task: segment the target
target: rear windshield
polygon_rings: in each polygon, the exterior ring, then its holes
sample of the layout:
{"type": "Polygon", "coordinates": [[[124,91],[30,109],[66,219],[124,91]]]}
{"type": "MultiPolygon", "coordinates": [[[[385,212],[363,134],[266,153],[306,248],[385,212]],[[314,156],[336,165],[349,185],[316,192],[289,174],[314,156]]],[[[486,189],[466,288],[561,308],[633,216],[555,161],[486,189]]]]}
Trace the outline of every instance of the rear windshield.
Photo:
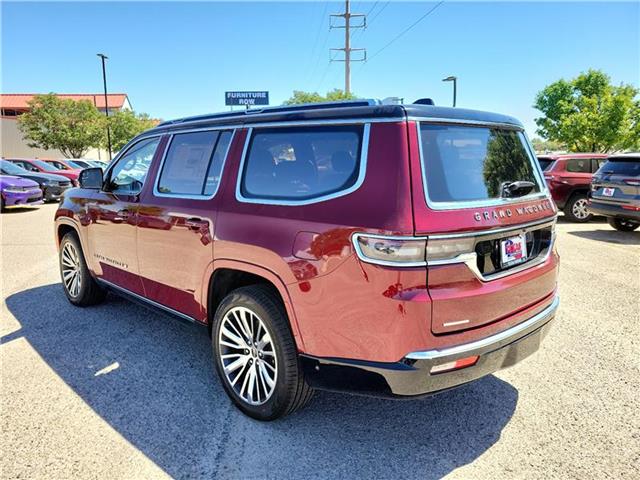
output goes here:
{"type": "Polygon", "coordinates": [[[543,158],[538,157],[538,161],[542,170],[545,171],[547,170],[553,165],[554,161],[553,159],[543,158]]]}
{"type": "Polygon", "coordinates": [[[609,160],[599,169],[598,173],[613,174],[625,175],[632,176],[640,176],[640,160],[623,161],[615,160],[609,160]]]}
{"type": "Polygon", "coordinates": [[[445,125],[421,124],[422,150],[428,198],[433,202],[479,201],[500,198],[503,182],[528,181],[533,183],[534,187],[530,194],[541,192],[540,182],[535,174],[532,159],[528,152],[523,134],[518,131],[498,128],[445,125]]]}

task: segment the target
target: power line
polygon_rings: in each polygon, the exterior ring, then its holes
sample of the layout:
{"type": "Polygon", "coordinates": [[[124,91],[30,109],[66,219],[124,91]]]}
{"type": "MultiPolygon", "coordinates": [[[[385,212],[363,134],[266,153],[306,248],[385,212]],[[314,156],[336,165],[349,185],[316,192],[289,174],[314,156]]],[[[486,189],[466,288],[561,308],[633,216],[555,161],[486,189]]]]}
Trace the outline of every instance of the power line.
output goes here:
{"type": "MultiPolygon", "coordinates": [[[[328,1],[323,4],[325,5],[321,14],[321,18],[320,22],[316,36],[313,48],[311,51],[311,58],[313,59],[316,53],[316,49],[322,30],[324,24],[325,16],[328,6],[329,2],[328,1]]],[[[328,28],[322,45],[320,49],[317,53],[318,54],[317,59],[313,66],[309,71],[310,78],[312,79],[315,72],[322,57],[321,53],[323,51],[329,36],[329,31],[328,28]]]]}
{"type": "MultiPolygon", "coordinates": [[[[389,5],[390,1],[387,1],[381,8],[371,19],[372,20],[367,20],[366,28],[356,31],[353,35],[354,38],[358,34],[364,34],[365,30],[369,28],[374,19],[389,5]]],[[[379,2],[380,1],[376,1],[370,10],[365,15],[367,19],[376,6],[379,2]]]]}
{"type": "Polygon", "coordinates": [[[412,29],[433,12],[446,1],[442,0],[439,2],[411,25],[401,32],[395,37],[372,55],[369,59],[370,61],[395,42],[412,29]]]}

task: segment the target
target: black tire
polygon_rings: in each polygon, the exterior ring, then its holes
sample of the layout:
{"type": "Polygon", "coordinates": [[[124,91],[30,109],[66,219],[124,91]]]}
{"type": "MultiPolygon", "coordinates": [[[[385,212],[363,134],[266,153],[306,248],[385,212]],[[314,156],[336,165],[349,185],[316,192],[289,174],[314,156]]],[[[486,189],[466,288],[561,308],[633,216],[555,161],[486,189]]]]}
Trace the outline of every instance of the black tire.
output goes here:
{"type": "Polygon", "coordinates": [[[609,217],[607,220],[610,226],[619,231],[630,232],[636,230],[640,225],[640,224],[629,220],[619,218],[615,218],[609,217]]]}
{"type": "Polygon", "coordinates": [[[81,307],[91,306],[100,303],[105,299],[106,291],[100,287],[92,276],[87,266],[79,239],[75,232],[68,232],[62,239],[59,250],[59,263],[60,273],[63,289],[69,301],[74,305],[81,307]],[[77,255],[77,262],[76,267],[79,283],[77,290],[71,288],[65,281],[65,275],[68,275],[69,262],[65,255],[71,250],[75,251],[77,255]]]}
{"type": "Polygon", "coordinates": [[[583,193],[575,193],[568,201],[564,208],[564,213],[568,220],[578,223],[585,223],[589,221],[593,218],[593,215],[586,210],[587,200],[587,195],[583,193]]]}
{"type": "MultiPolygon", "coordinates": [[[[295,342],[291,332],[286,312],[279,297],[270,286],[262,285],[253,285],[235,290],[227,295],[216,310],[213,321],[212,342],[215,368],[226,392],[237,408],[250,417],[263,421],[271,421],[292,413],[306,405],[311,399],[313,391],[306,382],[299,362],[295,342]],[[250,371],[253,367],[258,400],[261,392],[258,377],[260,369],[258,363],[266,361],[267,357],[250,357],[257,354],[258,343],[254,343],[250,350],[235,349],[219,343],[224,338],[221,334],[222,326],[229,327],[229,316],[239,309],[248,309],[247,314],[253,314],[269,334],[269,348],[274,350],[273,364],[276,368],[274,387],[270,387],[272,392],[267,395],[267,386],[262,375],[263,395],[266,399],[260,404],[252,404],[240,394],[244,392],[244,386],[238,387],[242,381],[241,375],[252,376],[250,371]],[[232,380],[225,375],[223,362],[227,361],[227,369],[232,360],[222,360],[222,355],[250,358],[247,362],[228,375],[236,377],[232,380]],[[232,381],[238,382],[234,389],[232,381]],[[240,388],[240,393],[235,388],[240,388]]],[[[251,341],[246,335],[242,340],[245,344],[251,345],[251,341]]],[[[262,332],[260,324],[254,330],[262,332]]],[[[252,387],[251,399],[256,392],[252,387]]],[[[252,323],[252,332],[256,323],[252,323]]],[[[248,387],[245,395],[249,396],[248,387]]]]}

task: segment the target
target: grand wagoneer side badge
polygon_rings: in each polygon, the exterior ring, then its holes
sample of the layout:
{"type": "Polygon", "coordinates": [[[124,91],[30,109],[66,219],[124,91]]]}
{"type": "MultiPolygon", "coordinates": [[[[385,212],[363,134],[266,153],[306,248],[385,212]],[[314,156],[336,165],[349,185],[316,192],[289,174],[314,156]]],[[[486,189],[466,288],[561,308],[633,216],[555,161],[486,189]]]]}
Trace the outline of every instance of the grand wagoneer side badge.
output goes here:
{"type": "Polygon", "coordinates": [[[549,200],[544,200],[544,201],[534,204],[521,207],[497,209],[492,211],[487,210],[474,212],[474,219],[477,221],[507,218],[517,215],[518,216],[532,214],[548,210],[553,210],[549,200]]]}

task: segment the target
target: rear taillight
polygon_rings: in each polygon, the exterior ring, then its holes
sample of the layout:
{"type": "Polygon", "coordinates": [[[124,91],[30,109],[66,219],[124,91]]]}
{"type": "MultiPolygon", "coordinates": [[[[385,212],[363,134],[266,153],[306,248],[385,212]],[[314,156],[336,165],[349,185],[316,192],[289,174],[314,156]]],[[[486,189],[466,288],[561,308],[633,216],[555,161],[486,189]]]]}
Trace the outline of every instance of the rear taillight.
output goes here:
{"type": "Polygon", "coordinates": [[[631,205],[622,205],[622,208],[626,210],[636,211],[640,211],[640,207],[631,205]]]}
{"type": "Polygon", "coordinates": [[[627,179],[623,179],[623,182],[627,184],[627,185],[636,186],[640,186],[640,179],[636,178],[625,178],[627,179]]]}
{"type": "Polygon", "coordinates": [[[414,266],[423,266],[427,264],[437,264],[441,262],[448,262],[462,255],[474,253],[475,249],[476,237],[448,238],[444,239],[420,237],[398,237],[361,234],[357,233],[353,238],[354,245],[359,257],[366,262],[384,265],[403,266],[409,267],[414,266]]]}
{"type": "Polygon", "coordinates": [[[433,366],[430,371],[431,374],[442,373],[449,372],[453,370],[457,370],[475,365],[477,363],[479,356],[471,356],[468,357],[445,363],[438,365],[433,366]]]}
{"type": "Polygon", "coordinates": [[[402,237],[397,237],[373,235],[355,234],[353,237],[354,246],[359,257],[363,260],[372,263],[384,265],[403,266],[407,267],[414,266],[424,266],[426,263],[426,238],[402,237]]]}

